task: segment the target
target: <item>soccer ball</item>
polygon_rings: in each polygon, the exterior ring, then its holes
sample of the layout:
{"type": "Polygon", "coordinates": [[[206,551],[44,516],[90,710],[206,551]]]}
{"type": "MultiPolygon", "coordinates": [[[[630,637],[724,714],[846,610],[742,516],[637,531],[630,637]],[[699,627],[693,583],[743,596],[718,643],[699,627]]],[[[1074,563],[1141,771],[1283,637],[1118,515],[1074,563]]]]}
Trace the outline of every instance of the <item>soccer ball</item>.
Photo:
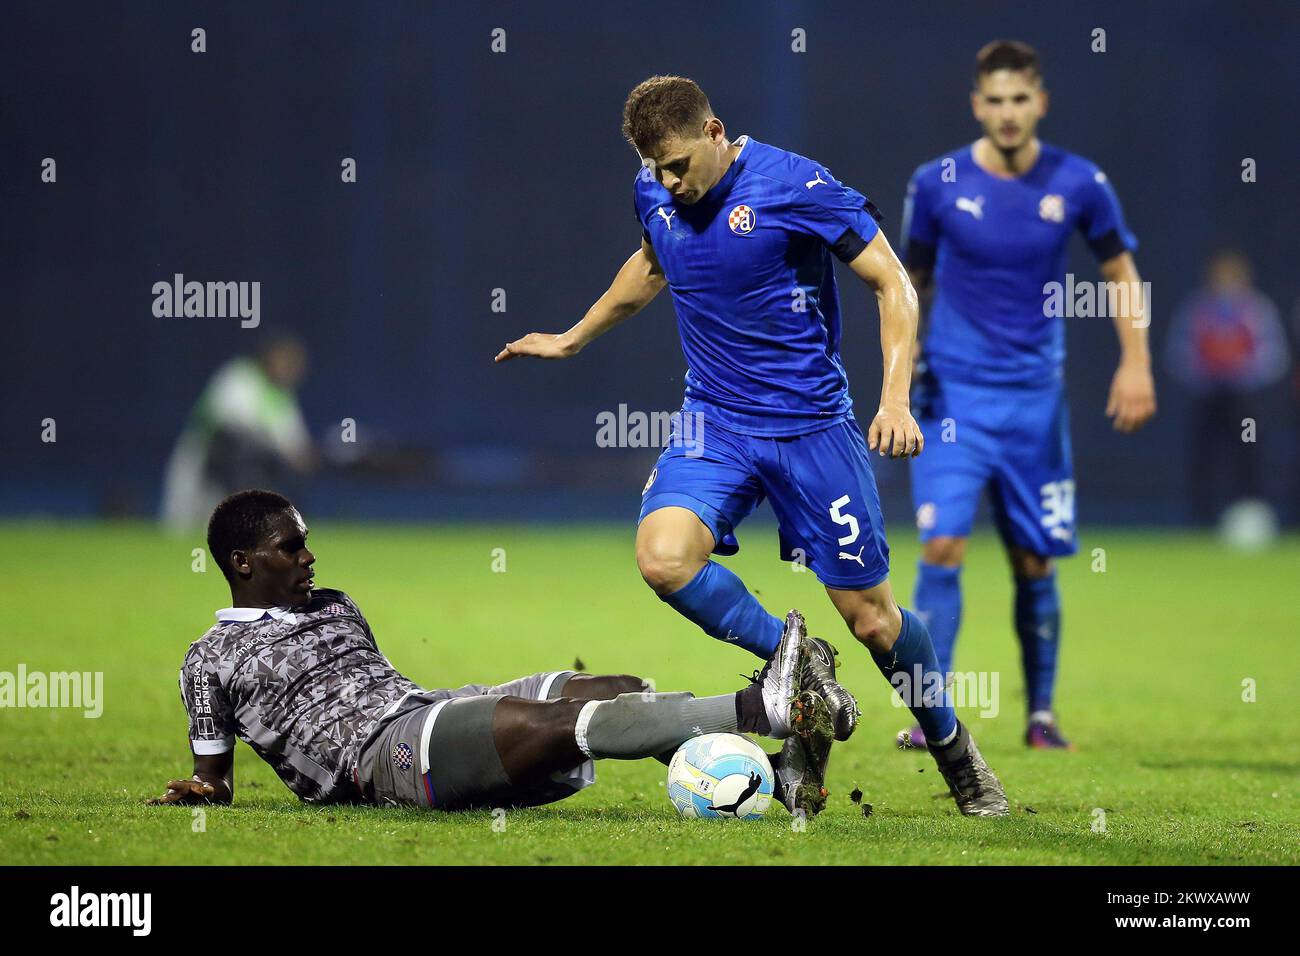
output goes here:
{"type": "Polygon", "coordinates": [[[1219,532],[1222,539],[1234,550],[1246,552],[1257,552],[1265,549],[1274,543],[1278,535],[1278,523],[1276,514],[1271,506],[1265,501],[1257,499],[1238,500],[1227,508],[1220,519],[1219,532]]]}
{"type": "Polygon", "coordinates": [[[746,737],[728,733],[712,733],[690,739],[677,750],[668,767],[667,781],[668,795],[679,813],[685,818],[736,818],[754,820],[761,818],[772,802],[774,775],[766,754],[746,737]]]}

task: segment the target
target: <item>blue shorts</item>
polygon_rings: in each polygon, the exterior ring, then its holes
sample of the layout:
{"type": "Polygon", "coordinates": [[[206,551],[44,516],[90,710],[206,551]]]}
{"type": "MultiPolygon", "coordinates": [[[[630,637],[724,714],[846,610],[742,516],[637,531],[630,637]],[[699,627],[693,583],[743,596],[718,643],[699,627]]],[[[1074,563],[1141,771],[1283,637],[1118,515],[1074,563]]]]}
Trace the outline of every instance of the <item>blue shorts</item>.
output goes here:
{"type": "Polygon", "coordinates": [[[828,587],[852,591],[873,587],[888,578],[888,551],[879,499],[863,434],[851,416],[824,429],[804,435],[778,438],[747,436],[710,425],[701,442],[681,442],[670,439],[644,489],[639,521],[660,507],[679,506],[694,512],[713,534],[716,554],[734,554],[739,548],[733,531],[766,498],[770,501],[779,523],[781,559],[802,562],[828,587]]]}
{"type": "Polygon", "coordinates": [[[1041,556],[1066,556],[1077,552],[1074,499],[1075,489],[1064,387],[1060,382],[1041,387],[1009,386],[980,386],[939,380],[929,373],[919,379],[913,398],[913,411],[925,437],[925,451],[911,462],[912,496],[922,542],[935,537],[967,537],[971,532],[981,492],[987,489],[993,518],[1003,541],[1041,556]]]}

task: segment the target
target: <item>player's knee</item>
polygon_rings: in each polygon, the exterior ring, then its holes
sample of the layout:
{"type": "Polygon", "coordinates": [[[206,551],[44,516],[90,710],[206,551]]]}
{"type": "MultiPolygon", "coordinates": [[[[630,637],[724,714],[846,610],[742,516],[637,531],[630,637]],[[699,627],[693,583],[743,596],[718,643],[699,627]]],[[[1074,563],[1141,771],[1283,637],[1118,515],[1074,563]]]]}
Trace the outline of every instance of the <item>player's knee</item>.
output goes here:
{"type": "Polygon", "coordinates": [[[1019,578],[1040,579],[1050,576],[1052,570],[1052,562],[1050,557],[1036,554],[1019,548],[1011,548],[1008,554],[1009,559],[1014,575],[1019,578]]]}
{"type": "Polygon", "coordinates": [[[901,627],[901,615],[896,607],[886,608],[873,603],[864,603],[854,610],[851,616],[846,622],[853,636],[870,651],[874,653],[881,653],[889,651],[897,640],[901,627]]]}
{"type": "Polygon", "coordinates": [[[967,539],[962,537],[936,537],[925,542],[922,551],[922,559],[927,564],[947,568],[959,568],[963,563],[967,543],[967,539]]]}
{"type": "Polygon", "coordinates": [[[638,567],[645,582],[659,595],[667,595],[687,585],[703,564],[699,557],[691,553],[689,548],[676,543],[653,539],[639,544],[637,552],[638,567]]]}

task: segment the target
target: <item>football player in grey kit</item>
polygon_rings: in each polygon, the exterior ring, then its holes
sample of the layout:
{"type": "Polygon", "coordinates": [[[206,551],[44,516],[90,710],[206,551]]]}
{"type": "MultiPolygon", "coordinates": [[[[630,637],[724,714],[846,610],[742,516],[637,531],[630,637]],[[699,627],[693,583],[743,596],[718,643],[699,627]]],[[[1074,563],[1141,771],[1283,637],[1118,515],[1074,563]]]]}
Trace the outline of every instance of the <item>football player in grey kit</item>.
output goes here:
{"type": "Polygon", "coordinates": [[[358,802],[454,809],[537,805],[564,798],[594,781],[593,759],[668,758],[687,738],[714,732],[754,733],[787,741],[774,760],[776,794],[790,810],[814,814],[825,804],[824,772],[834,734],[822,693],[833,689],[804,664],[814,651],[797,610],[789,614],[781,643],[751,685],[734,694],[699,698],[687,693],[654,693],[640,677],[587,675],[565,670],[537,674],[496,686],[471,684],[456,690],[427,690],[401,675],[384,656],[358,606],[343,591],[314,588],[314,555],[307,545],[308,528],[291,502],[274,492],[251,490],[229,496],[214,511],[208,527],[208,547],[231,587],[232,606],[217,612],[217,624],[189,647],[179,678],[195,765],[192,778],[171,780],[155,804],[232,802],[234,738],[243,739],[302,800],[310,802],[358,802]]]}

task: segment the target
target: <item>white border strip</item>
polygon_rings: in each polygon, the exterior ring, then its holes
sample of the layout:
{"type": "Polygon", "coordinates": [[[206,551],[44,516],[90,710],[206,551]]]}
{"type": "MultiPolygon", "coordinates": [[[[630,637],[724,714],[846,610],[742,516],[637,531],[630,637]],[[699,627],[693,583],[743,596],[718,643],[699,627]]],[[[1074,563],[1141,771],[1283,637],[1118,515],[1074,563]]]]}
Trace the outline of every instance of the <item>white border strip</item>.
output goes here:
{"type": "Polygon", "coordinates": [[[550,691],[557,678],[566,674],[571,675],[576,672],[566,670],[551,673],[546,677],[537,696],[537,700],[542,701],[548,700],[550,691]]]}
{"type": "Polygon", "coordinates": [[[436,719],[441,710],[454,698],[449,698],[437,702],[430,709],[426,717],[421,730],[419,751],[420,757],[420,774],[422,775],[428,772],[430,767],[428,756],[429,743],[436,719]]]}
{"type": "Polygon", "coordinates": [[[589,758],[594,758],[589,747],[587,737],[588,728],[595,711],[604,701],[589,701],[584,705],[579,714],[575,726],[575,740],[582,753],[589,758]]]}

